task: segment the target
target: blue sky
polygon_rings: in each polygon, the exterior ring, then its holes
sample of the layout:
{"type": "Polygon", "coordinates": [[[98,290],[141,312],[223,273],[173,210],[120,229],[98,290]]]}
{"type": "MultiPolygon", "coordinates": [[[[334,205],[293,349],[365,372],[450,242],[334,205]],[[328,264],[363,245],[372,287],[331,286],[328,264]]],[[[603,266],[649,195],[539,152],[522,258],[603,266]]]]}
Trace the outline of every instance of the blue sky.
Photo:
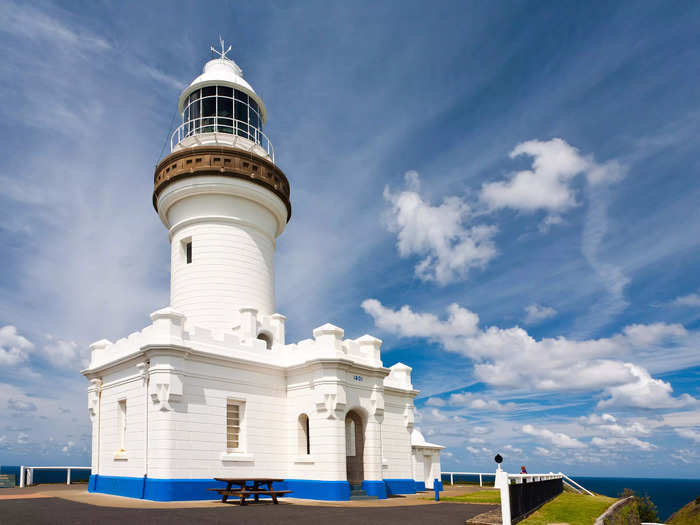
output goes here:
{"type": "Polygon", "coordinates": [[[277,309],[288,317],[288,341],[309,337],[313,328],[332,321],[354,338],[368,332],[383,339],[383,363],[403,362],[413,367],[414,386],[420,390],[418,424],[429,440],[446,445],[443,470],[493,470],[492,455],[502,452],[507,468],[603,475],[658,476],[693,477],[700,466],[700,227],[698,174],[700,6],[693,2],[578,3],[560,2],[357,2],[277,2],[216,3],[204,9],[200,3],[6,2],[0,6],[0,133],[3,149],[0,177],[0,243],[4,248],[0,287],[0,463],[89,463],[89,431],[84,380],[79,374],[90,343],[103,337],[113,340],[146,326],[149,313],[168,303],[169,255],[167,235],[151,206],[152,172],[175,121],[178,94],[199,72],[219,34],[234,45],[231,53],[268,108],[267,133],[292,187],[293,218],[278,244],[276,260],[277,309]]]}

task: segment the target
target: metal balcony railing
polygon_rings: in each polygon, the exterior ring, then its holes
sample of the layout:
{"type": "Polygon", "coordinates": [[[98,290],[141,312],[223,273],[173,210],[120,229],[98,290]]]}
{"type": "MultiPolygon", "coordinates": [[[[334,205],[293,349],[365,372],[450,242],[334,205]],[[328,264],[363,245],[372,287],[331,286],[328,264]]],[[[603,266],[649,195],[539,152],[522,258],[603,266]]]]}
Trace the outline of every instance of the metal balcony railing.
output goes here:
{"type": "Polygon", "coordinates": [[[218,116],[212,116],[208,117],[201,117],[187,121],[176,128],[171,135],[170,142],[170,150],[172,153],[181,142],[190,137],[196,137],[207,134],[217,133],[232,136],[232,144],[235,140],[235,137],[240,137],[251,142],[261,148],[273,162],[275,162],[273,146],[269,139],[264,133],[247,122],[231,118],[218,116]]]}

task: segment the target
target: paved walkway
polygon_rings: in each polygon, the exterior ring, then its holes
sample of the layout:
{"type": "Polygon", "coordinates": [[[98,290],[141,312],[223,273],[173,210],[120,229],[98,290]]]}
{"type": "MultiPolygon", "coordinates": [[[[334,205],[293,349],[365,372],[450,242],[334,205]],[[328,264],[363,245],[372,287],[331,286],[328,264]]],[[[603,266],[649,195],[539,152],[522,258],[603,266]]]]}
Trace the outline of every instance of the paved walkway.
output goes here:
{"type": "MultiPolygon", "coordinates": [[[[466,520],[494,507],[487,505],[444,502],[436,503],[428,499],[432,492],[378,501],[352,502],[320,502],[287,498],[279,506],[268,502],[240,507],[236,505],[217,502],[155,502],[105,495],[87,493],[86,486],[41,485],[22,489],[0,489],[0,523],[55,524],[123,524],[127,523],[175,525],[179,524],[210,523],[280,525],[315,523],[319,525],[329,523],[336,525],[363,523],[373,524],[420,525],[464,524],[466,520]]],[[[461,489],[462,493],[473,489],[461,489]]]]}

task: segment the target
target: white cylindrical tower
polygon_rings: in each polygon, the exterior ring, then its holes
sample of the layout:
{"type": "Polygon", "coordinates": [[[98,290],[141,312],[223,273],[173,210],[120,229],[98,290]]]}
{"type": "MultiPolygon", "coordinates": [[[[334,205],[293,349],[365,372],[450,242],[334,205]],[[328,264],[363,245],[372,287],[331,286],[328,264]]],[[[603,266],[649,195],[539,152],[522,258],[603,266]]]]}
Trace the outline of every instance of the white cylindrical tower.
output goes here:
{"type": "Polygon", "coordinates": [[[289,184],[284,173],[274,164],[274,152],[262,129],[266,116],[263,101],[243,78],[241,69],[223,53],[221,57],[207,62],[202,73],[181,94],[178,105],[184,122],[171,134],[171,153],[160,162],[155,170],[153,203],[164,225],[168,228],[171,242],[171,306],[185,315],[187,327],[200,326],[218,333],[230,331],[240,323],[240,309],[255,309],[260,316],[274,314],[274,255],[276,239],[283,231],[291,215],[289,184]]]}

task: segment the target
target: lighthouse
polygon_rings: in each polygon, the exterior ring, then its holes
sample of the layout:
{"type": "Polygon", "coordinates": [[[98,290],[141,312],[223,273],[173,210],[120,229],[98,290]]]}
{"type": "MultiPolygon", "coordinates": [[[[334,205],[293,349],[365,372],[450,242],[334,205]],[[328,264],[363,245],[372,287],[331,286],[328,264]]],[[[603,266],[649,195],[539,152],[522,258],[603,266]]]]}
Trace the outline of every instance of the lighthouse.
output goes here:
{"type": "MultiPolygon", "coordinates": [[[[171,306],[185,315],[187,326],[200,326],[221,333],[241,325],[241,311],[264,317],[274,314],[274,256],[276,239],[283,232],[291,214],[289,181],[275,162],[273,146],[262,130],[267,117],[263,101],[244,78],[240,66],[228,58],[222,44],[220,56],[206,63],[202,74],[193,80],[181,94],[178,104],[183,123],[171,135],[171,153],[160,162],[155,170],[153,204],[169,234],[171,246],[171,306]]],[[[262,333],[268,343],[277,343],[274,333],[262,333]]]]}
{"type": "Polygon", "coordinates": [[[92,425],[92,469],[89,491],[162,501],[214,499],[210,489],[222,486],[214,478],[278,479],[276,489],[292,491],[292,497],[326,500],[379,498],[425,490],[440,476],[440,446],[426,442],[414,426],[414,399],[418,392],[411,383],[411,368],[400,362],[385,368],[381,358],[381,340],[368,334],[348,339],[342,328],[326,322],[313,330],[309,338],[287,343],[285,332],[286,316],[275,309],[274,278],[275,244],[291,219],[290,184],[263,129],[267,118],[266,107],[220,39],[220,48],[176,101],[182,122],[171,132],[170,151],[155,168],[152,204],[170,236],[171,303],[151,313],[149,325],[115,342],[103,339],[92,344],[90,366],[81,372],[88,381],[88,410],[92,425]]]}

